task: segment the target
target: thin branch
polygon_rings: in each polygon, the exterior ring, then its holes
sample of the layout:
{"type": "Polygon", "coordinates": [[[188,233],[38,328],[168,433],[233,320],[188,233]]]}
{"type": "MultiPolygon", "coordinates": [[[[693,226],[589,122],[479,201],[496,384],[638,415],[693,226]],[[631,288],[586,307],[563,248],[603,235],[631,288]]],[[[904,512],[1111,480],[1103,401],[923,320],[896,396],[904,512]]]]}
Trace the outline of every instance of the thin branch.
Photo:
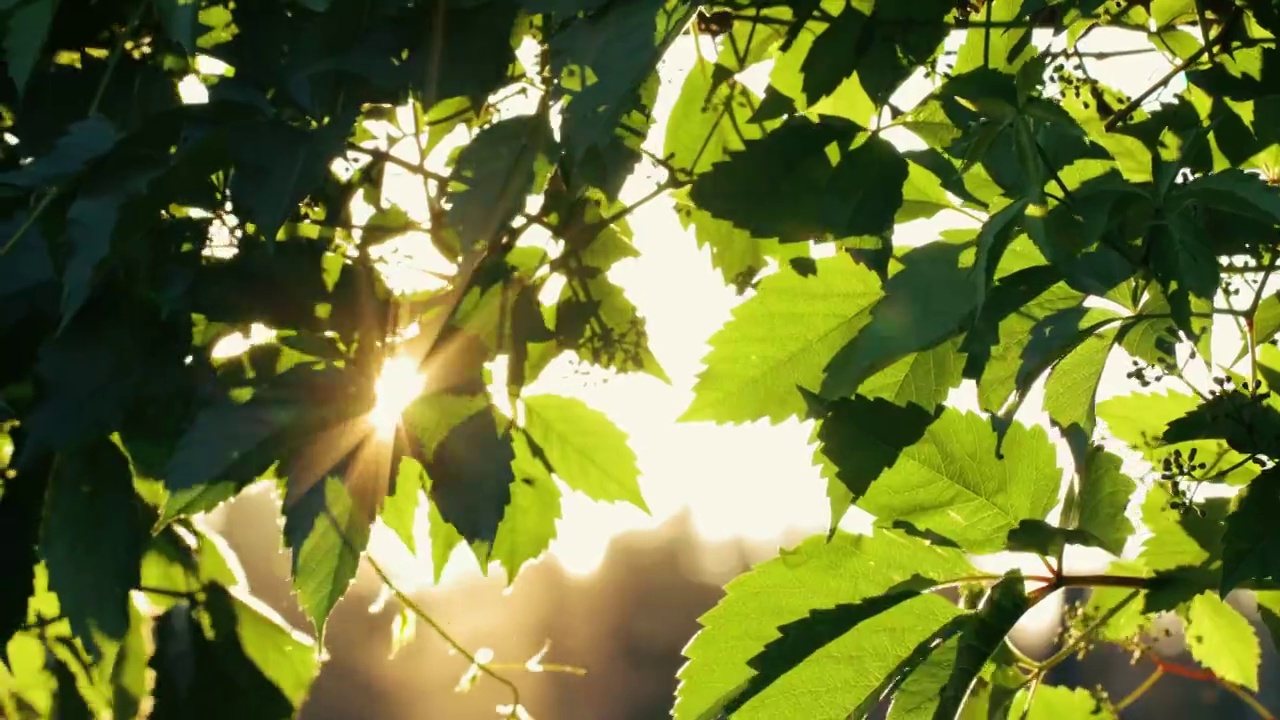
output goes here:
{"type": "Polygon", "coordinates": [[[366,553],[365,560],[400,603],[418,619],[425,623],[455,651],[479,671],[505,686],[512,696],[512,709],[509,718],[517,718],[517,709],[521,707],[519,689],[516,684],[496,671],[489,664],[481,662],[415,601],[405,593],[393,582],[388,574],[370,553],[366,553]]]}
{"type": "Polygon", "coordinates": [[[1105,123],[1104,129],[1110,132],[1139,109],[1144,102],[1202,59],[1207,54],[1211,52],[1225,35],[1235,24],[1234,19],[1230,19],[1222,25],[1212,38],[1205,40],[1204,44],[1184,60],[1173,67],[1158,80],[1124,106],[1105,123]]]}
{"type": "Polygon", "coordinates": [[[1117,714],[1132,705],[1154,686],[1164,673],[1163,667],[1157,666],[1153,672],[1146,678],[1131,692],[1113,706],[1117,714]]]}

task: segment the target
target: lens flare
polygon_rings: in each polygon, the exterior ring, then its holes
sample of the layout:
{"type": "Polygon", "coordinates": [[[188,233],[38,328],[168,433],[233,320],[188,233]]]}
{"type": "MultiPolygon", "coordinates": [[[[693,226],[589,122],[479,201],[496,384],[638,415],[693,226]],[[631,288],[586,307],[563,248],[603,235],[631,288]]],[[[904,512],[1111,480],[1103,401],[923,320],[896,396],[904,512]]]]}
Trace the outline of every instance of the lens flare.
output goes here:
{"type": "Polygon", "coordinates": [[[368,419],[378,435],[385,438],[392,437],[399,425],[403,410],[417,397],[421,394],[425,384],[425,377],[420,373],[416,362],[407,357],[395,357],[385,362],[375,386],[375,405],[369,414],[368,419]]]}

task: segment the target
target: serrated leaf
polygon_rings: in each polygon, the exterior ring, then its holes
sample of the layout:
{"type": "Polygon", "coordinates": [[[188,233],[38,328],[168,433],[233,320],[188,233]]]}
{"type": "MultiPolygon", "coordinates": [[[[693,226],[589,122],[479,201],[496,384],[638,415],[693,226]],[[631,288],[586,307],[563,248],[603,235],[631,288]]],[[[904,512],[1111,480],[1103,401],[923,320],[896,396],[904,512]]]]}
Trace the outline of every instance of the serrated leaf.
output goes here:
{"type": "Polygon", "coordinates": [[[1125,514],[1130,500],[1138,485],[1121,470],[1122,458],[1097,446],[1089,449],[1079,480],[1079,489],[1076,501],[1078,516],[1077,528],[1089,534],[1098,546],[1117,556],[1121,554],[1128,538],[1134,533],[1134,527],[1125,514]]]}
{"type": "Polygon", "coordinates": [[[122,640],[129,629],[129,593],[138,583],[146,529],[128,460],[115,444],[105,438],[77,452],[60,455],[50,480],[40,541],[40,554],[48,569],[49,589],[58,595],[61,612],[70,619],[73,632],[96,658],[101,651],[99,636],[114,644],[122,640]]]}
{"type": "Polygon", "coordinates": [[[817,273],[805,277],[785,270],[763,279],[756,294],[733,310],[733,318],[710,338],[711,351],[704,359],[705,368],[694,385],[694,399],[680,421],[748,422],[765,418],[775,423],[805,413],[805,402],[796,387],[815,388],[821,381],[823,367],[838,349],[854,338],[869,319],[865,311],[881,294],[875,274],[843,254],[817,261],[817,273]]]}
{"type": "Polygon", "coordinates": [[[1148,490],[1142,506],[1142,521],[1151,534],[1144,542],[1138,560],[1150,570],[1160,571],[1209,566],[1221,557],[1223,524],[1226,514],[1226,503],[1221,499],[1200,504],[1196,509],[1181,510],[1173,505],[1173,498],[1166,486],[1156,485],[1148,490]]]}
{"type": "Polygon", "coordinates": [[[165,30],[166,34],[189,54],[195,54],[197,50],[196,44],[200,4],[199,0],[155,0],[155,6],[165,30]]]}
{"type": "Polygon", "coordinates": [[[1052,425],[1063,434],[1078,462],[1089,452],[1096,424],[1096,396],[1103,372],[1117,333],[1117,328],[1110,328],[1089,335],[1053,366],[1046,379],[1044,409],[1048,414],[1052,425]]]}
{"type": "Polygon", "coordinates": [[[253,401],[242,404],[226,401],[203,409],[179,442],[166,468],[164,480],[169,494],[159,522],[165,523],[177,517],[211,509],[234,495],[257,476],[258,465],[263,471],[272,458],[253,463],[254,456],[270,454],[270,444],[302,417],[304,408],[299,405],[253,401]],[[245,472],[237,472],[246,462],[254,467],[245,472]]]}
{"type": "Polygon", "coordinates": [[[666,383],[670,380],[649,347],[649,338],[646,321],[622,288],[602,273],[585,280],[567,282],[556,309],[557,331],[561,343],[574,349],[584,361],[622,373],[644,372],[666,383]]]}
{"type": "Polygon", "coordinates": [[[960,266],[964,246],[935,242],[912,250],[903,257],[904,267],[885,282],[883,296],[871,310],[870,320],[851,341],[837,351],[825,368],[821,389],[822,396],[833,399],[852,395],[867,378],[905,355],[930,349],[961,332],[969,323],[980,299],[968,269],[960,266]]]}
{"type": "MultiPolygon", "coordinates": [[[[431,480],[429,495],[433,505],[444,519],[470,542],[493,542],[511,496],[511,485],[514,480],[511,464],[514,458],[509,428],[500,430],[494,409],[486,405],[459,420],[454,419],[434,445],[428,445],[420,423],[412,423],[418,448],[415,452],[431,480]]],[[[406,410],[406,417],[415,412],[430,412],[430,405],[424,401],[406,410]]]]}
{"type": "Polygon", "coordinates": [[[892,231],[896,216],[904,203],[904,186],[909,176],[908,163],[893,145],[878,135],[870,135],[853,149],[843,153],[827,183],[823,218],[829,232],[837,236],[880,235],[892,231]]]}
{"type": "Polygon", "coordinates": [[[1268,583],[1280,581],[1280,531],[1275,518],[1280,517],[1280,496],[1275,487],[1275,472],[1268,471],[1259,476],[1244,490],[1235,508],[1227,517],[1223,536],[1221,593],[1225,594],[1236,587],[1253,581],[1268,583]]]}
{"type": "Polygon", "coordinates": [[[1007,533],[1025,519],[1043,519],[1056,503],[1062,477],[1052,445],[1043,429],[1013,424],[1004,440],[1002,460],[997,453],[997,434],[981,416],[947,408],[925,432],[921,441],[903,451],[898,460],[872,484],[870,490],[857,504],[883,522],[906,521],[923,530],[938,532],[972,553],[994,551],[1003,548],[1007,533]]]}
{"type": "Polygon", "coordinates": [[[559,82],[557,90],[570,98],[564,112],[562,139],[571,156],[580,158],[588,149],[610,142],[627,108],[627,100],[653,73],[665,51],[684,29],[695,9],[692,4],[667,0],[639,0],[621,4],[609,4],[598,12],[579,18],[549,39],[552,71],[559,82]]]}
{"type": "Polygon", "coordinates": [[[945,684],[940,689],[939,700],[933,714],[933,718],[954,718],[960,710],[971,687],[990,659],[1003,644],[1005,638],[1031,606],[1025,592],[1025,583],[1020,574],[1008,574],[992,587],[980,610],[970,620],[956,645],[954,663],[945,684]]]}
{"type": "Polygon", "coordinates": [[[57,5],[56,0],[26,0],[19,3],[9,3],[16,6],[9,9],[7,26],[4,41],[5,58],[9,75],[21,96],[42,52],[53,21],[57,5]]]}
{"type": "Polygon", "coordinates": [[[960,351],[962,338],[954,338],[931,349],[908,355],[871,376],[859,386],[858,395],[874,398],[882,398],[899,405],[917,404],[931,412],[946,400],[951,390],[961,384],[966,358],[960,351]]]}
{"type": "Polygon", "coordinates": [[[328,617],[353,580],[370,535],[370,529],[376,508],[358,506],[356,494],[349,491],[341,473],[327,475],[304,492],[285,498],[284,536],[286,544],[292,551],[292,567],[293,585],[301,607],[315,627],[317,636],[322,644],[328,617]]]}
{"type": "Polygon", "coordinates": [[[925,581],[914,582],[909,580],[881,595],[877,595],[855,603],[843,603],[831,608],[814,609],[805,617],[779,627],[780,637],[769,643],[748,664],[756,673],[741,691],[737,693],[725,704],[723,714],[732,715],[792,671],[804,672],[802,665],[825,647],[864,623],[891,612],[911,600],[920,598],[930,585],[925,581]]]}
{"type": "Polygon", "coordinates": [[[832,231],[826,221],[826,191],[834,170],[828,147],[846,148],[857,134],[855,125],[833,121],[813,122],[801,117],[791,119],[762,137],[745,142],[741,151],[733,152],[696,177],[690,191],[690,197],[696,206],[760,238],[780,238],[783,242],[804,241],[821,237],[832,231]]]}
{"type": "Polygon", "coordinates": [[[522,209],[535,181],[535,166],[540,156],[549,153],[555,141],[544,115],[523,115],[502,120],[481,130],[459,153],[450,178],[448,221],[465,249],[474,248],[491,241],[522,209]]]}
{"type": "MultiPolygon", "coordinates": [[[[875,597],[916,576],[939,582],[973,572],[960,551],[931,547],[897,532],[880,529],[873,536],[855,536],[837,531],[829,543],[825,536],[814,537],[780,557],[761,564],[727,584],[727,596],[699,620],[703,628],[684,651],[689,660],[680,671],[674,717],[683,720],[712,717],[755,675],[747,663],[767,644],[780,636],[777,627],[805,617],[813,610],[875,597]]],[[[800,669],[785,675],[740,710],[734,717],[775,717],[843,718],[873,690],[919,642],[961,612],[938,596],[926,595],[903,604],[893,611],[862,623],[857,629],[825,647],[800,669]],[[830,691],[822,693],[794,692],[818,677],[830,691]],[[835,655],[849,660],[830,664],[835,655]],[[788,704],[803,698],[802,707],[788,704]]]]}
{"type": "Polygon", "coordinates": [[[1171,195],[1170,202],[1189,201],[1203,206],[1215,208],[1250,217],[1272,224],[1280,223],[1280,190],[1266,182],[1261,178],[1243,169],[1233,168],[1202,175],[1178,187],[1171,195]]]}
{"type": "MultiPolygon", "coordinates": [[[[70,124],[48,152],[18,169],[0,173],[0,185],[10,185],[20,188],[35,190],[57,185],[75,176],[92,162],[110,151],[117,140],[116,132],[110,120],[99,114],[94,114],[70,124]]],[[[51,0],[29,0],[28,5],[52,5],[51,0]]]]}
{"type": "Polygon", "coordinates": [[[1187,457],[1193,449],[1197,454],[1197,462],[1204,462],[1207,468],[1197,471],[1201,477],[1213,477],[1219,482],[1245,484],[1258,475],[1258,467],[1248,462],[1240,463],[1246,457],[1230,449],[1224,441],[1207,440],[1169,444],[1163,439],[1167,424],[1196,410],[1200,405],[1200,400],[1190,394],[1174,391],[1160,393],[1134,393],[1116,396],[1098,404],[1098,413],[1112,435],[1126,443],[1150,462],[1158,466],[1163,459],[1177,450],[1187,457]]]}
{"type": "Polygon", "coordinates": [[[1280,411],[1267,402],[1265,397],[1235,389],[1221,391],[1180,417],[1170,420],[1162,436],[1165,443],[1170,444],[1209,440],[1222,440],[1232,450],[1245,455],[1260,454],[1272,457],[1280,453],[1280,411]]]}
{"type": "Polygon", "coordinates": [[[866,494],[873,481],[892,465],[903,451],[920,440],[933,419],[932,415],[920,406],[912,404],[901,406],[885,400],[856,396],[852,399],[837,401],[831,405],[830,412],[823,420],[818,430],[818,437],[821,442],[819,452],[834,465],[836,476],[851,494],[850,501],[866,494]]]}
{"type": "Polygon", "coordinates": [[[1008,717],[1024,720],[1116,720],[1117,714],[1109,702],[1102,702],[1086,689],[1047,685],[1039,685],[1033,695],[1025,689],[1020,690],[1009,707],[1008,717]]]}
{"type": "Polygon", "coordinates": [[[627,436],[605,415],[577,399],[554,395],[538,395],[523,398],[525,413],[524,429],[558,478],[571,488],[583,493],[594,500],[605,502],[627,502],[647,512],[638,482],[639,474],[636,456],[629,446],[627,436]]]}
{"type": "Polygon", "coordinates": [[[1188,647],[1193,657],[1202,665],[1224,680],[1254,691],[1258,691],[1258,667],[1261,661],[1260,644],[1251,624],[1241,613],[1230,606],[1215,591],[1206,591],[1192,599],[1186,615],[1187,626],[1185,631],[1188,647]]]}
{"type": "Polygon", "coordinates": [[[412,554],[416,552],[415,533],[416,513],[425,482],[425,472],[418,461],[410,457],[401,457],[394,480],[394,490],[386,499],[379,514],[380,519],[398,536],[412,554]]]}
{"type": "Polygon", "coordinates": [[[492,549],[491,557],[498,560],[507,572],[508,585],[514,582],[521,567],[527,562],[537,559],[549,546],[556,534],[556,521],[561,517],[561,493],[546,468],[535,455],[524,433],[516,433],[511,437],[514,454],[512,469],[515,480],[511,486],[511,499],[498,530],[492,549]]]}
{"type": "Polygon", "coordinates": [[[315,653],[309,642],[269,616],[253,617],[264,610],[215,584],[207,586],[208,604],[196,607],[180,602],[156,620],[156,649],[150,663],[156,674],[154,704],[150,717],[156,720],[179,720],[190,717],[192,707],[211,717],[257,717],[283,720],[296,716],[305,691],[319,669],[315,653]],[[225,690],[232,683],[237,692],[225,690]]]}
{"type": "Polygon", "coordinates": [[[686,76],[667,120],[662,154],[672,166],[695,177],[729,156],[744,149],[744,142],[759,140],[772,124],[751,123],[752,109],[760,100],[749,88],[738,82],[716,82],[713,72],[695,71],[686,76]]]}

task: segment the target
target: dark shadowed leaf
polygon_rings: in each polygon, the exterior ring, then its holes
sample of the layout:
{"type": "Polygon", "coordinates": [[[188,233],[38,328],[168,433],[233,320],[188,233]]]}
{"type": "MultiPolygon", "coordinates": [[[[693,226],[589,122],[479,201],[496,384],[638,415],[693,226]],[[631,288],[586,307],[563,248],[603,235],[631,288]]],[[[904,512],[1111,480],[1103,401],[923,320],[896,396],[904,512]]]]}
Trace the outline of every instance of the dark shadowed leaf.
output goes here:
{"type": "Polygon", "coordinates": [[[536,456],[525,433],[519,432],[512,435],[513,456],[512,471],[515,479],[511,486],[511,501],[507,507],[493,544],[491,557],[499,561],[507,572],[508,584],[513,583],[521,567],[526,563],[536,559],[548,548],[556,533],[556,523],[561,515],[561,492],[545,466],[536,456]]]}
{"type": "Polygon", "coordinates": [[[424,466],[431,481],[429,495],[440,516],[470,542],[493,542],[511,497],[513,452],[510,429],[500,429],[494,409],[486,404],[475,410],[464,406],[437,431],[426,430],[427,423],[441,421],[435,420],[422,422],[410,418],[431,410],[431,400],[424,399],[406,410],[406,425],[417,444],[413,454],[424,466]]]}
{"type": "Polygon", "coordinates": [[[485,128],[460,151],[450,179],[449,220],[464,248],[472,248],[491,241],[524,206],[526,197],[535,183],[535,165],[541,155],[550,154],[555,141],[545,117],[538,115],[524,115],[506,119],[485,128]]]}
{"type": "Polygon", "coordinates": [[[1280,511],[1280,492],[1276,487],[1276,472],[1266,472],[1253,481],[1244,492],[1235,509],[1227,517],[1223,538],[1222,579],[1220,590],[1224,595],[1235,587],[1255,582],[1260,584],[1280,582],[1280,528],[1276,520],[1280,511]]]}
{"type": "Polygon", "coordinates": [[[870,322],[846,345],[838,351],[825,368],[820,394],[831,399],[852,395],[867,378],[907,354],[930,349],[963,331],[971,321],[980,299],[971,271],[960,264],[965,247],[939,241],[913,249],[903,259],[904,267],[884,284],[884,294],[871,311],[870,322]]]}
{"type": "Polygon", "coordinates": [[[127,457],[116,445],[105,438],[74,452],[60,454],[51,477],[45,509],[47,520],[41,531],[40,553],[48,569],[50,590],[58,594],[62,613],[70,619],[74,632],[91,652],[99,651],[99,635],[113,643],[121,641],[129,630],[129,593],[139,582],[139,568],[148,524],[133,486],[133,477],[127,457]]]}
{"type": "Polygon", "coordinates": [[[820,452],[835,465],[837,477],[857,499],[865,494],[873,481],[894,464],[901,452],[921,439],[933,416],[918,405],[901,406],[885,400],[857,396],[852,399],[833,402],[829,413],[823,420],[817,435],[821,442],[820,452]]]}

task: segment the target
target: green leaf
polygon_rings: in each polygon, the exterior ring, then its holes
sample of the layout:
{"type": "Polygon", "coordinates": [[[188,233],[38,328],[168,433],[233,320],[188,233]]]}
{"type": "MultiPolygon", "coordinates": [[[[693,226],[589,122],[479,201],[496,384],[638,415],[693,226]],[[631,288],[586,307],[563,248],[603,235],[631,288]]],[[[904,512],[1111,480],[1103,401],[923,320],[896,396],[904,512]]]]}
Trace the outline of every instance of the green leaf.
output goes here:
{"type": "Polygon", "coordinates": [[[166,523],[178,517],[212,509],[233,496],[252,481],[274,460],[273,442],[304,416],[305,407],[298,405],[252,399],[243,405],[228,400],[204,409],[180,440],[166,468],[164,480],[169,493],[159,523],[166,523]]]}
{"type": "Polygon", "coordinates": [[[819,452],[834,465],[836,476],[852,495],[850,499],[854,500],[864,495],[874,480],[891,467],[905,449],[920,441],[928,427],[933,421],[933,416],[918,405],[901,406],[885,400],[856,396],[852,399],[833,402],[819,429],[818,437],[821,442],[819,452]]]}
{"type": "Polygon", "coordinates": [[[1153,464],[1159,466],[1162,460],[1177,451],[1186,457],[1195,449],[1198,462],[1205,462],[1206,468],[1198,471],[1199,476],[1215,478],[1218,482],[1245,484],[1258,475],[1258,467],[1244,460],[1245,456],[1230,449],[1225,442],[1217,440],[1201,440],[1171,444],[1165,441],[1164,434],[1168,424],[1200,407],[1200,400],[1192,395],[1175,391],[1167,391],[1159,394],[1135,393],[1116,396],[1098,404],[1098,412],[1112,435],[1126,443],[1153,464]]]}
{"type": "Polygon", "coordinates": [[[578,19],[550,37],[549,43],[553,74],[560,81],[557,90],[570,97],[564,111],[562,141],[572,157],[579,158],[590,148],[604,145],[611,140],[628,107],[628,100],[653,73],[665,51],[684,29],[696,8],[693,4],[675,0],[638,0],[634,2],[608,5],[599,11],[578,19]]]}
{"type": "Polygon", "coordinates": [[[1142,509],[1142,521],[1151,534],[1145,541],[1138,559],[1148,569],[1158,571],[1209,566],[1222,556],[1223,521],[1225,517],[1225,503],[1220,500],[1215,504],[1203,503],[1194,510],[1181,510],[1172,505],[1173,498],[1166,486],[1156,485],[1148,490],[1142,509]]]}
{"type": "MultiPolygon", "coordinates": [[[[972,573],[970,565],[957,550],[932,547],[897,532],[880,529],[873,536],[856,536],[837,532],[830,541],[819,535],[729,582],[726,597],[699,620],[703,628],[684,651],[689,660],[680,671],[674,717],[679,720],[714,717],[755,675],[748,662],[779,635],[778,627],[805,618],[815,609],[832,608],[881,595],[914,577],[942,581],[972,573]]],[[[925,595],[898,605],[893,611],[865,621],[812,656],[810,660],[784,676],[744,706],[734,717],[775,717],[842,718],[872,693],[918,643],[961,612],[940,596],[925,595]],[[819,693],[798,691],[816,681],[829,690],[819,693]]]]}
{"type": "Polygon", "coordinates": [[[4,41],[5,59],[8,70],[20,96],[24,93],[28,81],[39,59],[52,25],[57,5],[56,0],[22,0],[9,3],[8,20],[4,41]]]}
{"type": "Polygon", "coordinates": [[[1114,720],[1118,717],[1110,703],[1101,701],[1086,689],[1046,685],[1039,685],[1033,695],[1025,689],[1020,690],[1008,709],[1008,717],[1024,720],[1114,720]]]}
{"type": "Polygon", "coordinates": [[[386,498],[379,515],[383,521],[400,539],[411,553],[416,552],[415,535],[415,526],[416,514],[425,479],[425,472],[420,463],[410,457],[401,457],[394,477],[394,491],[386,498]]]}
{"type": "Polygon", "coordinates": [[[738,82],[716,82],[715,72],[694,72],[686,76],[679,95],[668,116],[662,154],[672,166],[695,178],[717,163],[746,148],[744,143],[759,140],[768,128],[777,124],[751,123],[752,108],[758,105],[759,99],[749,88],[738,82]]]}
{"type": "Polygon", "coordinates": [[[1193,598],[1187,613],[1185,634],[1192,657],[1218,677],[1256,692],[1258,688],[1258,668],[1261,661],[1261,649],[1256,633],[1248,620],[1213,591],[1206,591],[1193,598]]]}
{"type": "Polygon", "coordinates": [[[6,649],[10,640],[27,622],[30,599],[35,591],[36,566],[40,561],[38,549],[48,484],[48,466],[36,468],[34,473],[18,482],[7,481],[0,496],[0,545],[8,550],[0,554],[0,574],[5,580],[0,586],[0,661],[9,664],[11,660],[6,649]]]}
{"type": "MultiPolygon", "coordinates": [[[[0,173],[0,185],[11,185],[15,187],[32,190],[46,189],[64,182],[78,174],[91,163],[109,152],[116,143],[117,135],[111,122],[100,114],[94,114],[70,124],[49,151],[18,169],[0,173]]],[[[52,0],[28,0],[28,6],[51,5],[52,0]]]]}
{"type": "Polygon", "coordinates": [[[827,222],[827,188],[833,180],[834,166],[828,150],[832,146],[843,149],[856,137],[856,126],[830,119],[819,123],[797,116],[758,139],[747,140],[740,152],[731,152],[725,160],[716,163],[694,179],[690,196],[696,206],[760,238],[778,238],[785,242],[805,241],[823,236],[832,231],[827,222]]]}
{"type": "Polygon", "coordinates": [[[1220,391],[1184,415],[1170,421],[1163,435],[1163,440],[1170,444],[1192,441],[1223,440],[1231,450],[1247,455],[1258,454],[1269,456],[1280,454],[1280,410],[1268,403],[1264,397],[1241,390],[1232,389],[1220,391]]]}
{"type": "Polygon", "coordinates": [[[960,266],[964,246],[938,242],[913,249],[903,259],[904,267],[884,283],[884,294],[871,311],[870,321],[827,362],[821,387],[821,396],[833,399],[852,395],[867,378],[907,354],[930,349],[961,332],[970,321],[980,299],[968,270],[960,266]]]}
{"type": "Polygon", "coordinates": [[[896,217],[904,202],[904,187],[909,177],[908,163],[893,145],[878,135],[869,135],[863,142],[842,155],[827,183],[823,211],[828,231],[837,236],[878,235],[888,233],[893,229],[896,217]]]}
{"type": "Polygon", "coordinates": [[[1012,425],[1002,447],[1003,459],[996,453],[997,434],[981,416],[947,408],[925,432],[921,441],[903,451],[896,463],[880,476],[857,504],[884,523],[901,520],[945,536],[970,552],[988,552],[1003,548],[1007,533],[1025,519],[1043,519],[1056,503],[1063,475],[1057,465],[1054,449],[1043,429],[1012,425]]]}
{"type": "Polygon", "coordinates": [[[961,348],[968,355],[964,375],[977,380],[979,400],[983,410],[994,413],[1002,409],[1010,395],[1015,392],[1024,354],[1032,339],[1032,331],[1041,321],[1057,312],[1078,306],[1083,300],[1083,295],[1060,282],[1056,273],[1049,266],[1036,266],[1014,272],[998,281],[990,292],[972,329],[966,336],[961,348]]]}
{"type": "Polygon", "coordinates": [[[304,491],[290,493],[285,500],[284,538],[287,546],[291,548],[293,585],[301,607],[316,628],[317,636],[322,644],[326,622],[332,610],[354,579],[362,555],[368,543],[375,508],[358,506],[358,496],[348,490],[341,473],[329,474],[304,491]]]}
{"type": "Polygon", "coordinates": [[[536,559],[547,549],[556,534],[556,521],[561,517],[561,493],[548,471],[532,450],[528,439],[524,433],[514,433],[512,439],[514,454],[512,469],[515,479],[511,487],[511,498],[493,544],[491,557],[498,560],[507,572],[508,584],[513,583],[520,569],[525,563],[536,559]]]}
{"type": "Polygon", "coordinates": [[[767,417],[773,423],[805,413],[805,402],[796,387],[815,388],[821,381],[823,367],[837,350],[855,337],[868,320],[865,310],[881,294],[874,273],[842,254],[817,261],[817,272],[807,277],[785,270],[763,279],[756,294],[733,310],[733,318],[710,338],[711,350],[704,360],[706,368],[697,378],[692,402],[680,421],[749,422],[767,417]]]}
{"type": "Polygon", "coordinates": [[[455,528],[469,542],[493,542],[511,497],[511,486],[514,479],[511,463],[514,459],[510,429],[500,429],[495,409],[487,404],[469,414],[446,419],[446,431],[434,439],[424,430],[430,422],[441,422],[440,418],[428,417],[437,406],[432,396],[425,396],[406,409],[405,424],[416,444],[414,455],[422,464],[431,480],[429,497],[442,518],[455,528]]]}
{"type": "Polygon", "coordinates": [[[1203,175],[1177,187],[1171,194],[1170,202],[1189,201],[1205,207],[1215,208],[1257,219],[1270,224],[1280,223],[1280,191],[1257,176],[1242,169],[1233,168],[1203,175]]]}
{"type": "Polygon", "coordinates": [[[550,154],[554,141],[545,115],[523,115],[505,119],[485,128],[463,147],[458,155],[450,181],[448,222],[456,232],[463,247],[469,249],[491,242],[522,209],[535,181],[535,165],[541,156],[550,154]]]}
{"type": "Polygon", "coordinates": [[[954,718],[960,710],[972,686],[988,662],[1003,644],[1005,638],[1030,607],[1024,588],[1026,583],[1020,574],[1010,573],[992,587],[979,612],[970,619],[955,649],[954,663],[945,684],[942,688],[932,718],[954,718]]]}
{"type": "Polygon", "coordinates": [[[281,617],[262,602],[238,589],[225,587],[219,584],[211,584],[205,587],[206,596],[205,604],[215,626],[230,627],[234,625],[236,638],[245,655],[267,679],[271,681],[295,708],[301,708],[320,669],[315,643],[307,637],[289,626],[281,617]]]}
{"type": "Polygon", "coordinates": [[[577,399],[554,395],[537,395],[523,398],[525,413],[524,429],[557,477],[571,488],[583,493],[594,500],[605,502],[626,502],[648,512],[638,483],[639,473],[636,456],[629,446],[626,434],[614,425],[608,417],[577,399]]]}
{"type": "Polygon", "coordinates": [[[1276,522],[1280,508],[1280,494],[1275,487],[1275,471],[1267,471],[1254,480],[1243,492],[1234,510],[1227,516],[1223,540],[1223,559],[1221,591],[1223,595],[1236,587],[1250,582],[1273,583],[1280,581],[1280,530],[1276,522]]]}
{"type": "Polygon", "coordinates": [[[1087,336],[1054,365],[1047,378],[1045,388],[1044,410],[1048,413],[1052,425],[1064,435],[1076,458],[1083,459],[1088,452],[1093,438],[1096,423],[1095,402],[1100,381],[1117,332],[1117,328],[1110,328],[1087,336]]]}
{"type": "Polygon", "coordinates": [[[193,707],[210,717],[249,717],[282,720],[295,717],[311,680],[319,670],[314,650],[306,639],[291,631],[260,606],[213,583],[206,588],[207,600],[202,606],[176,605],[157,620],[155,650],[150,663],[155,672],[154,704],[150,717],[156,720],[179,720],[190,717],[193,707]]]}
{"type": "Polygon", "coordinates": [[[104,438],[77,452],[60,455],[50,480],[39,551],[48,569],[49,587],[58,597],[62,613],[69,618],[74,633],[95,657],[101,652],[101,637],[113,644],[123,640],[129,629],[129,593],[138,583],[146,527],[127,458],[115,444],[104,438]]]}
{"type": "Polygon", "coordinates": [[[341,153],[350,127],[350,117],[335,117],[327,124],[313,130],[302,129],[279,119],[267,122],[248,123],[233,127],[229,143],[235,163],[229,186],[236,215],[254,224],[259,235],[267,241],[275,241],[281,227],[297,211],[299,203],[316,189],[326,176],[332,158],[341,153]]]}
{"type": "Polygon", "coordinates": [[[1090,448],[1079,476],[1079,488],[1076,504],[1078,515],[1077,528],[1089,534],[1098,546],[1117,556],[1121,554],[1128,539],[1134,532],[1134,527],[1126,515],[1128,504],[1137,487],[1136,483],[1121,471],[1122,459],[1097,445],[1090,448]]]}
{"type": "Polygon", "coordinates": [[[843,603],[831,608],[814,609],[805,617],[779,627],[780,637],[767,644],[748,664],[756,673],[741,691],[726,704],[723,711],[727,715],[732,715],[792,671],[805,671],[800,666],[833,642],[854,630],[863,623],[894,610],[908,601],[919,598],[928,588],[928,583],[908,581],[882,595],[877,595],[855,603],[843,603]]]}
{"type": "Polygon", "coordinates": [[[155,0],[155,7],[168,36],[190,55],[194,55],[197,51],[196,43],[200,5],[199,0],[155,0]]]}
{"type": "Polygon", "coordinates": [[[614,283],[601,272],[585,280],[573,280],[566,284],[556,309],[557,325],[556,330],[563,345],[575,349],[579,357],[587,362],[622,373],[644,372],[666,383],[670,380],[649,347],[649,338],[646,322],[620,286],[614,283]]]}
{"type": "Polygon", "coordinates": [[[858,395],[885,399],[899,405],[916,404],[932,412],[947,399],[950,391],[962,383],[966,358],[960,351],[962,338],[954,338],[928,350],[910,354],[872,375],[858,387],[858,395]]]}

